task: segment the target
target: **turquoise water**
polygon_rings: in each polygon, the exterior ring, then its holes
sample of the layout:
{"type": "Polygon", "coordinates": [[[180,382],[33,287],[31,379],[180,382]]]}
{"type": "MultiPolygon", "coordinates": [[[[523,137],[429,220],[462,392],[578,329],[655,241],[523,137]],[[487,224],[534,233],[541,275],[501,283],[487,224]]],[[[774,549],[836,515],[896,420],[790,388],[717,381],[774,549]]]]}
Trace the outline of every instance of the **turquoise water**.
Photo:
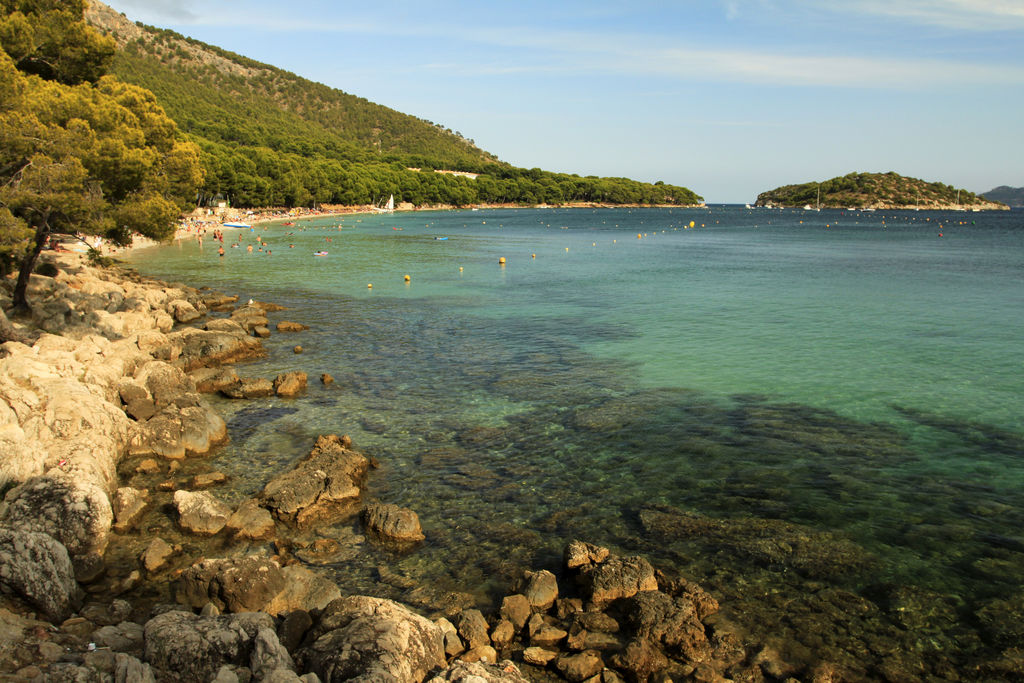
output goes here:
{"type": "MultiPolygon", "coordinates": [[[[368,484],[368,496],[416,509],[429,539],[419,549],[399,556],[364,543],[360,556],[333,563],[339,582],[355,591],[380,583],[380,562],[434,590],[497,596],[522,567],[557,566],[562,545],[573,536],[648,555],[715,590],[736,619],[763,637],[786,637],[791,659],[855,660],[867,633],[879,634],[914,652],[940,652],[957,666],[998,651],[1008,636],[993,624],[1006,595],[1024,595],[1024,219],[1024,213],[777,211],[713,207],[706,209],[488,210],[323,218],[241,232],[243,246],[260,234],[273,254],[230,247],[221,259],[208,238],[135,253],[130,262],[143,273],[286,305],[273,319],[306,322],[309,332],[271,337],[268,359],[238,367],[241,374],[270,376],[293,368],[337,378],[330,388],[313,381],[305,398],[239,404],[220,400],[233,440],[212,462],[233,477],[226,499],[247,496],[309,449],[317,433],[345,433],[382,463],[368,484]],[[819,633],[839,622],[778,621],[793,600],[823,600],[823,587],[852,592],[872,605],[868,616],[839,630],[852,635],[822,644],[819,633]],[[907,613],[920,614],[926,626],[906,627],[907,613]],[[925,630],[930,644],[903,641],[925,630]],[[907,591],[930,597],[907,603],[907,591]]],[[[354,527],[319,532],[353,541],[354,527]]]]}

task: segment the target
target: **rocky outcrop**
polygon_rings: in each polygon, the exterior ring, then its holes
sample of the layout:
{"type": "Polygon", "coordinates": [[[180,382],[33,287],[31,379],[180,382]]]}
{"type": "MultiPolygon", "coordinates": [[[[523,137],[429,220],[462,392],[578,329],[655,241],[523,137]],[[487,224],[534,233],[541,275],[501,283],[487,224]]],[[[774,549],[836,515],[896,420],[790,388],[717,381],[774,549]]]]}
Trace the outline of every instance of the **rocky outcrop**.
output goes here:
{"type": "Polygon", "coordinates": [[[418,542],[425,539],[418,517],[414,511],[391,504],[372,503],[363,510],[362,515],[363,524],[370,536],[387,543],[398,544],[409,544],[418,542]]]}
{"type": "Polygon", "coordinates": [[[0,527],[0,592],[17,597],[39,610],[49,618],[59,622],[70,616],[82,597],[82,592],[76,581],[71,561],[65,548],[50,536],[44,533],[17,531],[7,528],[0,527]]]}
{"type": "Polygon", "coordinates": [[[305,392],[307,387],[307,376],[306,372],[294,371],[281,374],[276,377],[273,383],[274,391],[276,395],[284,397],[295,397],[305,392]]]}
{"type": "Polygon", "coordinates": [[[271,511],[277,519],[302,527],[317,521],[336,518],[355,513],[358,508],[361,485],[370,463],[365,456],[348,448],[351,442],[335,435],[319,436],[310,454],[296,465],[294,469],[271,480],[264,488],[259,498],[261,505],[271,511]]]}
{"type": "Polygon", "coordinates": [[[438,626],[394,601],[361,596],[339,598],[326,606],[311,635],[311,643],[299,651],[298,656],[304,671],[315,673],[324,683],[406,681],[418,683],[424,680],[428,672],[446,666],[442,633],[438,626]]]}

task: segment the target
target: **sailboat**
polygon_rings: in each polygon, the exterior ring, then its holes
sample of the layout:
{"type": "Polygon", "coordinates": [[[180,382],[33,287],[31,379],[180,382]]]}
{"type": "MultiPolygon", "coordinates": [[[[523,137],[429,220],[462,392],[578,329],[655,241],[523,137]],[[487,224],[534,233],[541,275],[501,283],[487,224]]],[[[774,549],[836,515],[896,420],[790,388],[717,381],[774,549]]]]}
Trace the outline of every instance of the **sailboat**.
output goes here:
{"type": "Polygon", "coordinates": [[[393,194],[391,194],[386,204],[375,207],[376,211],[384,213],[390,213],[394,212],[394,198],[393,194]]]}

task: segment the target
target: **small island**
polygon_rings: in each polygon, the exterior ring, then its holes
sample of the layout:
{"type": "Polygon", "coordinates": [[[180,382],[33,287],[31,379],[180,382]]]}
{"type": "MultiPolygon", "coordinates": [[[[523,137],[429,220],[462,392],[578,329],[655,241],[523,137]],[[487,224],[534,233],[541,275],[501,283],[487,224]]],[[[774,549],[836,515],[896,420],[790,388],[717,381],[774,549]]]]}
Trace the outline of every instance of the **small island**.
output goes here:
{"type": "Polygon", "coordinates": [[[756,201],[757,206],[780,208],[792,207],[846,209],[977,210],[1009,210],[1005,204],[987,199],[967,190],[955,188],[940,182],[930,182],[889,172],[885,173],[853,173],[819,182],[787,185],[759,194],[756,201]]]}

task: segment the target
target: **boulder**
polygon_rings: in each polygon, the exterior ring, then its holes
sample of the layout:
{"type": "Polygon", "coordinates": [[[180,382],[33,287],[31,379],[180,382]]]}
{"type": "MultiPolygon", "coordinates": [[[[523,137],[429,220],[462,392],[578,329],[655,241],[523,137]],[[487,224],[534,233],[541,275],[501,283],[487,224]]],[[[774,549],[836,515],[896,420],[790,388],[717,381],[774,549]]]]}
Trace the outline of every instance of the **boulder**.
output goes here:
{"type": "Polygon", "coordinates": [[[309,611],[322,609],[342,595],[337,585],[321,574],[312,571],[301,565],[290,565],[281,569],[286,583],[284,589],[262,607],[262,611],[275,615],[289,613],[298,610],[309,611]]]}
{"type": "Polygon", "coordinates": [[[272,479],[264,488],[260,496],[260,503],[272,512],[277,519],[300,526],[305,526],[313,522],[354,513],[358,506],[361,485],[370,463],[366,457],[345,447],[343,439],[335,435],[319,437],[310,454],[296,465],[294,469],[272,479]]]}
{"type": "Polygon", "coordinates": [[[50,619],[59,623],[70,616],[78,606],[83,594],[76,580],[71,560],[64,546],[47,534],[0,527],[0,592],[16,596],[39,610],[50,619]]]}
{"type": "Polygon", "coordinates": [[[602,562],[608,557],[609,553],[608,549],[578,540],[574,540],[566,546],[565,553],[566,566],[570,569],[576,569],[594,564],[598,564],[602,562]]]}
{"type": "Polygon", "coordinates": [[[457,630],[462,640],[466,642],[469,649],[473,649],[485,645],[489,646],[491,643],[488,633],[488,625],[481,612],[476,609],[466,609],[461,612],[457,621],[457,630]]]}
{"type": "Polygon", "coordinates": [[[226,524],[232,513],[231,509],[207,492],[191,492],[183,490],[177,490],[174,495],[174,501],[178,514],[178,522],[185,530],[198,535],[213,535],[219,532],[226,524]]]}
{"type": "Polygon", "coordinates": [[[391,504],[371,503],[363,510],[362,519],[367,531],[371,536],[383,541],[401,544],[418,542],[425,539],[418,517],[414,511],[391,504]]]}
{"type": "Polygon", "coordinates": [[[233,533],[236,538],[250,540],[261,540],[271,538],[275,531],[275,525],[272,516],[268,510],[260,506],[258,500],[250,499],[241,504],[228,520],[226,526],[229,532],[233,533]]]}
{"type": "Polygon", "coordinates": [[[276,324],[276,330],[280,332],[298,332],[308,330],[309,326],[300,323],[288,321],[281,321],[276,324]]]}
{"type": "Polygon", "coordinates": [[[391,681],[420,683],[431,670],[445,666],[442,631],[437,625],[390,600],[361,596],[351,596],[337,599],[325,607],[313,632],[315,639],[298,653],[303,670],[317,674],[323,683],[339,683],[343,681],[370,683],[391,681]]]}
{"type": "Polygon", "coordinates": [[[129,487],[121,487],[115,492],[111,502],[115,521],[112,528],[119,533],[124,533],[132,529],[137,523],[148,505],[148,491],[136,489],[129,487]]]}
{"type": "Polygon", "coordinates": [[[190,371],[200,367],[210,367],[264,356],[265,352],[259,340],[246,334],[246,331],[237,328],[233,330],[212,329],[204,330],[186,328],[168,335],[168,344],[181,348],[175,363],[186,371],[190,371]]]}
{"type": "Polygon", "coordinates": [[[710,660],[712,653],[712,648],[693,602],[684,598],[673,598],[659,591],[644,591],[624,600],[620,607],[627,620],[628,625],[636,638],[641,638],[661,648],[674,657],[686,662],[695,664],[710,660]]]}
{"type": "Polygon", "coordinates": [[[274,394],[274,385],[269,379],[263,378],[241,378],[238,384],[237,384],[220,389],[220,393],[228,398],[241,399],[247,399],[268,397],[274,394]]]}
{"type": "Polygon", "coordinates": [[[189,375],[195,383],[196,390],[201,393],[216,393],[240,384],[241,380],[233,368],[199,368],[189,373],[189,375]]]}
{"type": "Polygon", "coordinates": [[[558,587],[556,577],[549,571],[543,570],[536,572],[528,571],[524,573],[524,585],[521,592],[526,598],[534,611],[547,611],[553,606],[558,595],[558,587]]]}
{"type": "Polygon", "coordinates": [[[201,455],[227,440],[227,427],[223,419],[207,405],[201,404],[182,408],[172,405],[165,408],[144,423],[138,423],[132,433],[129,442],[129,453],[134,456],[158,455],[169,459],[180,460],[189,455],[201,455]]]}
{"type": "Polygon", "coordinates": [[[525,626],[531,615],[531,607],[528,599],[523,594],[515,594],[504,597],[502,603],[500,610],[500,615],[511,622],[517,631],[522,630],[525,626]]]}
{"type": "Polygon", "coordinates": [[[203,559],[183,571],[175,585],[175,595],[178,602],[198,609],[210,602],[223,612],[241,612],[260,611],[279,593],[285,588],[285,577],[279,564],[270,559],[251,556],[241,558],[203,559]]]}
{"type": "Polygon", "coordinates": [[[141,559],[144,567],[148,572],[153,573],[158,571],[166,566],[167,561],[175,552],[174,548],[159,537],[155,537],[150,543],[142,554],[141,559]]]}
{"type": "Polygon", "coordinates": [[[23,531],[32,531],[48,534],[63,545],[75,568],[76,577],[83,581],[94,577],[102,568],[102,555],[108,543],[113,514],[109,499],[103,490],[85,480],[77,481],[64,474],[59,476],[33,477],[6,494],[3,522],[4,526],[23,531]]]}
{"type": "Polygon", "coordinates": [[[558,657],[555,666],[568,681],[579,682],[584,681],[601,673],[604,665],[599,653],[588,651],[573,655],[564,654],[558,657]]]}
{"type": "Polygon", "coordinates": [[[272,616],[262,613],[246,613],[205,617],[182,611],[169,611],[155,617],[145,624],[145,660],[161,673],[161,680],[174,681],[209,681],[214,679],[222,666],[251,666],[257,636],[264,631],[273,632],[274,624],[272,616]]]}
{"type": "Polygon", "coordinates": [[[658,587],[653,568],[647,560],[638,556],[622,558],[617,556],[611,556],[602,564],[582,567],[581,577],[591,600],[595,606],[602,607],[617,599],[631,596],[643,591],[656,591],[658,587]]]}
{"type": "Polygon", "coordinates": [[[251,332],[258,327],[267,327],[269,323],[265,310],[261,307],[253,304],[249,304],[238,308],[231,313],[230,319],[238,324],[247,332],[251,332]]]}
{"type": "Polygon", "coordinates": [[[284,397],[294,397],[306,391],[307,385],[307,373],[299,371],[278,374],[273,383],[273,388],[276,395],[284,397]]]}
{"type": "Polygon", "coordinates": [[[194,305],[185,300],[176,300],[167,303],[167,311],[178,323],[188,323],[200,318],[202,314],[198,311],[194,305]]]}
{"type": "Polygon", "coordinates": [[[522,655],[525,662],[538,666],[545,666],[559,655],[559,651],[535,646],[524,648],[522,655]]]}

